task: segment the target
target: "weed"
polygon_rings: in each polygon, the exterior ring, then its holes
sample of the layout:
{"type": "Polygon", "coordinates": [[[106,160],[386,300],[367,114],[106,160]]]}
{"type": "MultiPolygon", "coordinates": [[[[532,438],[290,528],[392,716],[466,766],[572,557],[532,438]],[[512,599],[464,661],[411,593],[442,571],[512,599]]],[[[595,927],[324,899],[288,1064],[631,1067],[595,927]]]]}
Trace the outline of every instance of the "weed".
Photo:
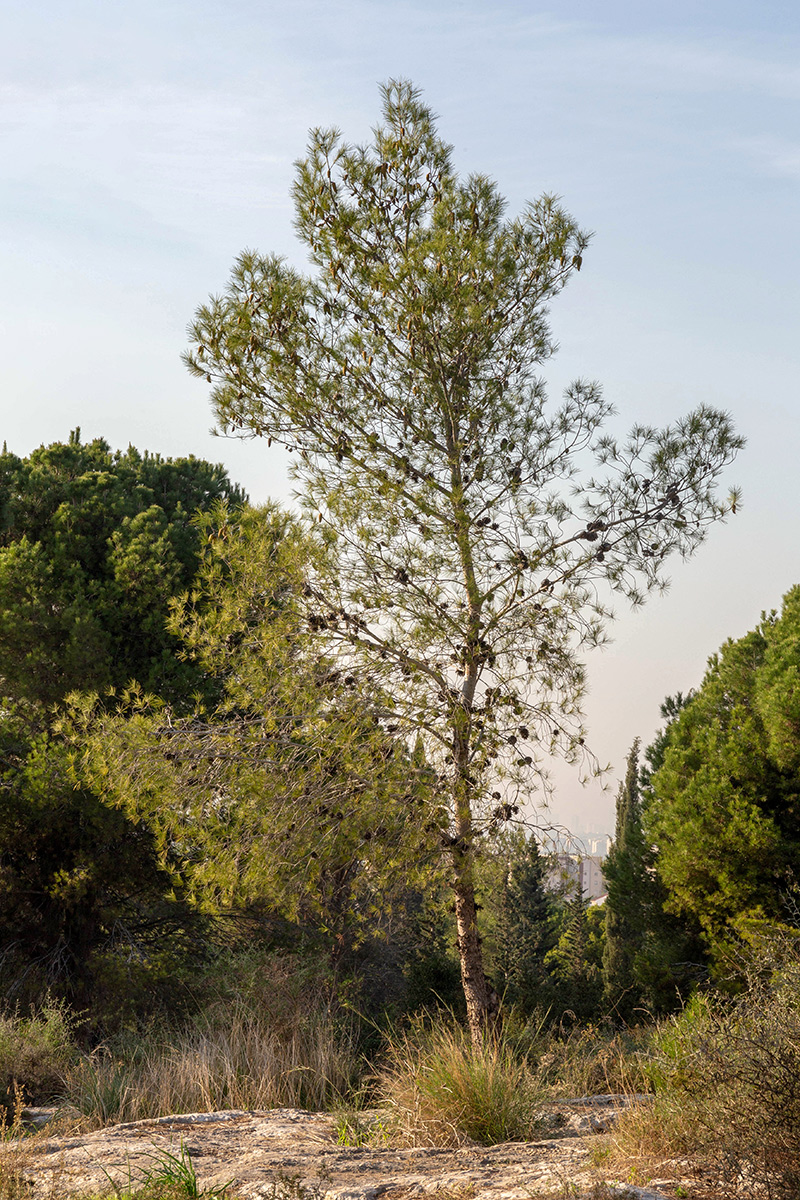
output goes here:
{"type": "Polygon", "coordinates": [[[654,1103],[646,1108],[634,1108],[620,1119],[613,1139],[622,1151],[639,1155],[689,1155],[716,1181],[717,1195],[739,1195],[743,1187],[776,1200],[795,1200],[800,1191],[800,963],[796,958],[770,975],[761,963],[750,981],[750,989],[733,999],[696,997],[680,1015],[666,1023],[655,1038],[647,1071],[656,1091],[654,1103]]]}
{"type": "Polygon", "coordinates": [[[328,1190],[330,1179],[324,1176],[315,1182],[307,1182],[302,1180],[300,1176],[281,1173],[271,1185],[271,1190],[266,1196],[266,1200],[323,1200],[328,1190]]]}
{"type": "Polygon", "coordinates": [[[387,1145],[391,1132],[387,1121],[372,1113],[366,1116],[362,1113],[355,1111],[342,1111],[336,1115],[334,1125],[336,1144],[341,1147],[358,1148],[370,1145],[387,1145]]]}
{"type": "Polygon", "coordinates": [[[28,1017],[23,1017],[17,1012],[0,1016],[0,1105],[9,1117],[14,1108],[16,1087],[22,1088],[27,1102],[47,1102],[59,1092],[64,1071],[75,1058],[74,1019],[63,1005],[48,999],[38,1010],[32,1010],[28,1017]]]}
{"type": "Polygon", "coordinates": [[[472,1182],[462,1185],[438,1186],[428,1193],[434,1200],[472,1200],[475,1194],[475,1188],[472,1182]]]}
{"type": "Polygon", "coordinates": [[[545,1191],[539,1190],[530,1196],[530,1200],[638,1200],[637,1193],[626,1186],[602,1181],[596,1181],[586,1187],[567,1180],[564,1180],[554,1188],[545,1191]]]}
{"type": "Polygon", "coordinates": [[[24,1107],[24,1100],[22,1089],[16,1084],[10,1122],[8,1112],[5,1106],[0,1112],[0,1200],[21,1200],[29,1196],[30,1190],[27,1171],[28,1160],[27,1147],[22,1136],[23,1132],[22,1112],[24,1107]]]}
{"type": "Polygon", "coordinates": [[[201,1189],[190,1154],[182,1142],[178,1154],[162,1150],[156,1151],[150,1156],[154,1162],[153,1168],[142,1173],[142,1177],[134,1184],[129,1166],[127,1183],[122,1187],[104,1171],[112,1190],[110,1194],[116,1200],[233,1200],[226,1195],[233,1182],[212,1190],[201,1189]]]}
{"type": "Polygon", "coordinates": [[[648,1091],[652,1088],[642,1065],[653,1032],[647,1027],[617,1031],[589,1024],[568,1029],[555,1029],[539,1037],[529,1059],[536,1072],[539,1082],[551,1095],[570,1096],[594,1095],[604,1093],[623,1094],[636,1094],[648,1091]]]}

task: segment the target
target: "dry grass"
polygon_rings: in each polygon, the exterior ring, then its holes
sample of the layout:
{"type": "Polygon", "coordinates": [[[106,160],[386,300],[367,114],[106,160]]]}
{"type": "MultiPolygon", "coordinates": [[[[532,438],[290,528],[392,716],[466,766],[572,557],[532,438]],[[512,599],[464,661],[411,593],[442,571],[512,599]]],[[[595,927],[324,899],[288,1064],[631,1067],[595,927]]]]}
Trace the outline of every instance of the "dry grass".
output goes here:
{"type": "Polygon", "coordinates": [[[385,1062],[376,1079],[377,1090],[391,1136],[406,1145],[457,1145],[469,1140],[486,1145],[531,1138],[536,1132],[541,1095],[525,1062],[499,1040],[488,1036],[480,1049],[474,1048],[466,1031],[453,1024],[439,1024],[427,1029],[418,1025],[408,1033],[397,1035],[389,1040],[385,1062]]]}
{"type": "Polygon", "coordinates": [[[652,1035],[650,1027],[615,1032],[596,1026],[574,1026],[570,1031],[553,1031],[540,1040],[531,1055],[539,1083],[550,1097],[594,1095],[607,1093],[632,1095],[651,1091],[651,1086],[644,1067],[644,1055],[652,1035]]]}
{"type": "Polygon", "coordinates": [[[342,1101],[355,1087],[359,1067],[351,1043],[323,1013],[309,1019],[290,1032],[275,1030],[266,1015],[251,1011],[240,1002],[178,1034],[146,1037],[123,1057],[104,1049],[80,1060],[65,1076],[65,1107],[87,1128],[175,1113],[284,1107],[325,1110],[342,1101]]]}

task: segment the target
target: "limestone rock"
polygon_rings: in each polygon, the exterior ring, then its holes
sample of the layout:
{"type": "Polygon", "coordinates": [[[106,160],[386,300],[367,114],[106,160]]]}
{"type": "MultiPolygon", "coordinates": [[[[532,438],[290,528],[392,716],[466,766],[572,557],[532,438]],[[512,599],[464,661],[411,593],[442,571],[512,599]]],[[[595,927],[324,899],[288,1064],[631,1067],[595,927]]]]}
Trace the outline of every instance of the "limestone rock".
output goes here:
{"type": "MultiPolygon", "coordinates": [[[[436,1192],[472,1200],[527,1200],[546,1195],[597,1196],[598,1171],[592,1167],[591,1146],[593,1134],[609,1125],[625,1102],[620,1096],[575,1099],[551,1106],[541,1141],[509,1143],[488,1148],[474,1145],[452,1149],[399,1149],[378,1145],[351,1147],[337,1145],[335,1121],[330,1115],[288,1109],[252,1112],[236,1111],[179,1115],[119,1125],[76,1136],[37,1135],[25,1149],[24,1174],[30,1182],[32,1200],[58,1195],[65,1198],[95,1189],[108,1190],[110,1178],[122,1188],[141,1179],[164,1153],[189,1155],[202,1188],[221,1188],[228,1183],[236,1200],[372,1200],[401,1200],[436,1192]]],[[[604,1199],[664,1200],[664,1193],[608,1181],[604,1199]]]]}

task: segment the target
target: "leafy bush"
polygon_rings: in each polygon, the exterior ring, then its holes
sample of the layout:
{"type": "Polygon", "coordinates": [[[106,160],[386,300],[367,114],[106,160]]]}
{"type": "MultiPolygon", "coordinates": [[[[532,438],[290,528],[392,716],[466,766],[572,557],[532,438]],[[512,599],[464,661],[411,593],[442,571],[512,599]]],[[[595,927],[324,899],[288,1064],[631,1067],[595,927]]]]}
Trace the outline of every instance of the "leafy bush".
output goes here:
{"type": "Polygon", "coordinates": [[[378,1096],[388,1115],[392,1133],[408,1145],[458,1145],[468,1139],[485,1145],[530,1138],[535,1134],[540,1096],[524,1059],[520,1059],[501,1039],[487,1035],[479,1048],[472,1044],[466,1031],[453,1023],[439,1022],[427,1028],[418,1022],[410,1031],[389,1038],[385,1062],[376,1079],[378,1096]]]}
{"type": "Polygon", "coordinates": [[[681,1015],[667,1022],[655,1041],[653,1055],[646,1068],[657,1092],[651,1113],[633,1113],[621,1122],[617,1136],[622,1145],[676,1154],[691,1154],[709,1171],[716,1172],[721,1193],[740,1194],[742,1186],[776,1200],[795,1200],[800,1193],[800,960],[795,949],[794,961],[784,961],[770,973],[751,972],[749,989],[737,998],[696,997],[681,1015]]]}
{"type": "Polygon", "coordinates": [[[17,1013],[0,1016],[0,1106],[9,1120],[13,1113],[16,1089],[20,1089],[27,1104],[50,1101],[62,1090],[64,1073],[77,1055],[73,1036],[74,1020],[62,1004],[48,1001],[37,1011],[33,1011],[26,1019],[17,1013]]]}

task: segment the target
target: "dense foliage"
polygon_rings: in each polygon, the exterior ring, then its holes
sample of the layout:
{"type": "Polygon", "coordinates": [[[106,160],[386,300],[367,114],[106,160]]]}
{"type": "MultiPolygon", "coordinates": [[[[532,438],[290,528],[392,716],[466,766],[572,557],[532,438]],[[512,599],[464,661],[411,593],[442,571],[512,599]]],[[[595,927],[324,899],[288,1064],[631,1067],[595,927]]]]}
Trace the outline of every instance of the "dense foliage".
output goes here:
{"type": "Polygon", "coordinates": [[[424,759],[386,732],[377,718],[381,697],[367,692],[358,676],[335,669],[297,609],[312,558],[320,553],[297,520],[273,506],[234,513],[222,504],[197,522],[203,533],[203,552],[192,591],[177,597],[170,624],[190,660],[202,670],[215,704],[202,703],[180,717],[161,701],[129,693],[116,713],[93,701],[74,703],[72,720],[88,777],[154,832],[161,847],[182,846],[178,871],[202,906],[240,907],[259,902],[287,919],[309,922],[324,935],[331,955],[338,961],[366,922],[379,925],[390,895],[410,888],[418,877],[429,883],[437,854],[428,829],[408,816],[424,803],[432,782],[424,759]]]}
{"type": "Polygon", "coordinates": [[[109,805],[103,793],[76,782],[67,745],[49,729],[39,709],[21,702],[3,710],[0,720],[0,976],[6,999],[13,1003],[37,1002],[49,994],[67,997],[77,1010],[92,1009],[92,1019],[114,1010],[119,1021],[168,1003],[180,1003],[173,976],[182,962],[203,957],[207,929],[159,860],[151,830],[109,805]]]}
{"type": "Polygon", "coordinates": [[[729,640],[712,658],[701,686],[675,715],[659,747],[660,764],[649,781],[645,820],[649,838],[658,847],[657,870],[668,892],[668,907],[697,921],[714,958],[720,966],[750,924],[795,921],[797,912],[797,873],[800,850],[800,757],[797,750],[797,713],[800,702],[800,586],[786,594],[781,612],[765,616],[756,629],[737,640],[729,640]]]}
{"type": "Polygon", "coordinates": [[[77,429],[66,443],[55,443],[21,458],[5,450],[0,457],[0,694],[51,704],[75,689],[103,690],[133,681],[163,696],[179,697],[198,682],[176,655],[178,643],[165,624],[170,598],[189,585],[197,568],[200,535],[192,522],[193,513],[222,498],[241,504],[245,495],[229,481],[223,468],[191,457],[174,460],[129,449],[113,453],[102,438],[83,444],[77,429]]]}
{"type": "Polygon", "coordinates": [[[104,789],[75,774],[72,753],[58,731],[55,704],[74,688],[120,688],[134,677],[180,706],[203,681],[202,669],[179,658],[179,638],[168,630],[169,605],[177,589],[188,586],[198,566],[201,534],[193,522],[194,511],[222,498],[241,503],[244,494],[231,484],[222,468],[191,458],[172,460],[134,450],[113,453],[101,438],[84,445],[76,429],[68,443],[55,443],[21,459],[4,449],[0,462],[0,749],[0,981],[10,1002],[23,1002],[50,993],[68,997],[76,1007],[116,1013],[118,1020],[176,996],[171,983],[180,962],[202,956],[207,929],[187,902],[176,866],[177,847],[159,848],[152,828],[111,805],[104,789]]]}

